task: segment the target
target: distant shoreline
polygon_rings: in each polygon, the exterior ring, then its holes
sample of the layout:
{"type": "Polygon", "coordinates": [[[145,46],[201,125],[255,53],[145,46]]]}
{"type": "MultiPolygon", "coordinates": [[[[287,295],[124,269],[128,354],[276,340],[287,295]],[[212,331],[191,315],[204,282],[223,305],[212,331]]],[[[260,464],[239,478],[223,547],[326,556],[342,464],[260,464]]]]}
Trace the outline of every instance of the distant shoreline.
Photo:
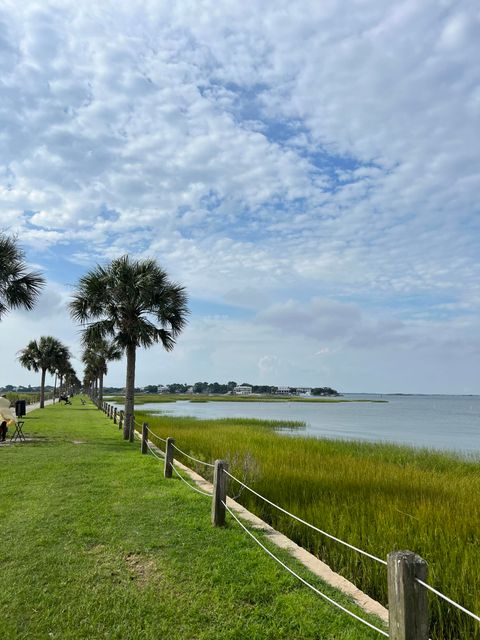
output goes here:
{"type": "MultiPolygon", "coordinates": [[[[377,399],[354,399],[335,396],[314,396],[310,397],[294,396],[271,396],[261,395],[235,396],[233,395],[223,396],[192,394],[139,394],[135,396],[135,404],[140,405],[150,403],[170,403],[180,401],[187,401],[193,403],[220,402],[253,402],[276,403],[296,402],[297,403],[387,403],[389,400],[377,399]]],[[[111,402],[120,403],[124,403],[124,396],[119,395],[109,396],[105,395],[111,402]]]]}

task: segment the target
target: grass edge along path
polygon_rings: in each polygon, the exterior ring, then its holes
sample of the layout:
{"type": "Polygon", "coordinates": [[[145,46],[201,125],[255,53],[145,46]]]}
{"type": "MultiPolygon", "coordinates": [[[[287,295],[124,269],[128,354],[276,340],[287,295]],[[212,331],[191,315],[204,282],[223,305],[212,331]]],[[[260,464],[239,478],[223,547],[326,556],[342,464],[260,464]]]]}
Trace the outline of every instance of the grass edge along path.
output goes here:
{"type": "MultiPolygon", "coordinates": [[[[210,500],[189,490],[180,480],[163,480],[162,467],[153,457],[140,455],[139,447],[124,441],[112,422],[90,404],[82,407],[77,397],[72,406],[55,405],[30,413],[25,424],[26,433],[37,441],[1,447],[0,481],[2,488],[0,511],[2,546],[0,550],[0,636],[6,640],[46,639],[71,640],[106,638],[110,639],[153,640],[168,634],[172,640],[243,639],[299,638],[304,639],[367,640],[380,635],[335,610],[270,560],[231,519],[222,530],[210,526],[210,500]]],[[[302,576],[343,605],[380,627],[381,622],[365,614],[346,597],[320,582],[285,552],[273,551],[302,576]]]]}

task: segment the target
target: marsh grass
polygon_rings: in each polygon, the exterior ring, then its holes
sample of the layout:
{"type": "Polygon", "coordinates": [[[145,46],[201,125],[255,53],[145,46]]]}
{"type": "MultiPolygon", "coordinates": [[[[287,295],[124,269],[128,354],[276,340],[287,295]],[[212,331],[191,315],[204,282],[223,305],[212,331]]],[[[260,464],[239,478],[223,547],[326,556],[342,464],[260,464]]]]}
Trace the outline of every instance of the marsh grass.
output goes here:
{"type": "MultiPolygon", "coordinates": [[[[26,400],[27,404],[32,404],[40,401],[40,392],[7,392],[3,395],[9,399],[11,404],[21,399],[26,400]]],[[[52,397],[53,392],[49,392],[45,391],[45,399],[52,397]]]]}
{"type": "MultiPolygon", "coordinates": [[[[240,419],[201,420],[185,417],[158,417],[139,413],[161,437],[174,436],[179,447],[197,457],[210,462],[218,458],[228,459],[232,473],[260,493],[309,522],[377,556],[385,558],[391,550],[410,549],[428,561],[430,584],[476,613],[480,612],[480,461],[421,449],[383,444],[325,440],[302,437],[285,437],[277,433],[272,423],[240,419]]],[[[229,493],[269,523],[323,559],[336,571],[353,581],[357,586],[385,604],[387,600],[386,568],[316,533],[274,509],[231,481],[229,493]]],[[[438,639],[480,639],[480,626],[464,614],[432,597],[431,602],[431,637],[438,639]]],[[[211,475],[205,466],[196,465],[196,470],[210,480],[211,475]]]]}

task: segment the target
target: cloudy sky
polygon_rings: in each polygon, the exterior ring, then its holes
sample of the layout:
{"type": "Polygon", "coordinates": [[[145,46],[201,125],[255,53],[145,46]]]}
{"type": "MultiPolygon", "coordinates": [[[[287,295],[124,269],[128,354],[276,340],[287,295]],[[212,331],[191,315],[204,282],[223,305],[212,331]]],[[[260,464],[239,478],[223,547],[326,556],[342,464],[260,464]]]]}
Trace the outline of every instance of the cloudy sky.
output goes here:
{"type": "MultiPolygon", "coordinates": [[[[190,323],[171,354],[158,347],[139,354],[137,384],[209,380],[334,387],[343,391],[480,393],[480,195],[480,8],[475,0],[410,0],[387,3],[379,0],[265,1],[212,0],[68,2],[3,0],[0,10],[0,230],[17,234],[31,264],[43,271],[49,283],[34,313],[12,312],[0,322],[1,384],[38,384],[37,376],[19,368],[15,354],[31,339],[50,333],[65,341],[79,358],[78,332],[65,309],[77,279],[93,266],[128,252],[135,257],[155,257],[190,293],[190,323]]],[[[111,366],[107,384],[123,385],[123,363],[111,366]]]]}

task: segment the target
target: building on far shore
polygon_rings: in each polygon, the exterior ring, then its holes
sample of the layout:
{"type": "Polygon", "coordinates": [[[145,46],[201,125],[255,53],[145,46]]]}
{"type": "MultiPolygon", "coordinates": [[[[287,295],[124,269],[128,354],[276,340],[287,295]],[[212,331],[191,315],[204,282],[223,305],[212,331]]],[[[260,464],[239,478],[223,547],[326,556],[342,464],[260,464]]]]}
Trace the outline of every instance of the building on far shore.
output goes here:
{"type": "Polygon", "coordinates": [[[169,390],[167,386],[163,385],[158,385],[157,388],[157,392],[158,394],[169,393],[169,390]]]}
{"type": "Polygon", "coordinates": [[[311,396],[311,394],[312,388],[305,388],[297,387],[296,390],[296,395],[299,396],[311,396]]]}
{"type": "Polygon", "coordinates": [[[277,389],[276,394],[279,395],[291,395],[291,388],[287,386],[279,386],[277,389]]]}
{"type": "Polygon", "coordinates": [[[238,385],[234,387],[233,392],[234,395],[251,395],[252,393],[252,386],[246,385],[238,385]]]}

